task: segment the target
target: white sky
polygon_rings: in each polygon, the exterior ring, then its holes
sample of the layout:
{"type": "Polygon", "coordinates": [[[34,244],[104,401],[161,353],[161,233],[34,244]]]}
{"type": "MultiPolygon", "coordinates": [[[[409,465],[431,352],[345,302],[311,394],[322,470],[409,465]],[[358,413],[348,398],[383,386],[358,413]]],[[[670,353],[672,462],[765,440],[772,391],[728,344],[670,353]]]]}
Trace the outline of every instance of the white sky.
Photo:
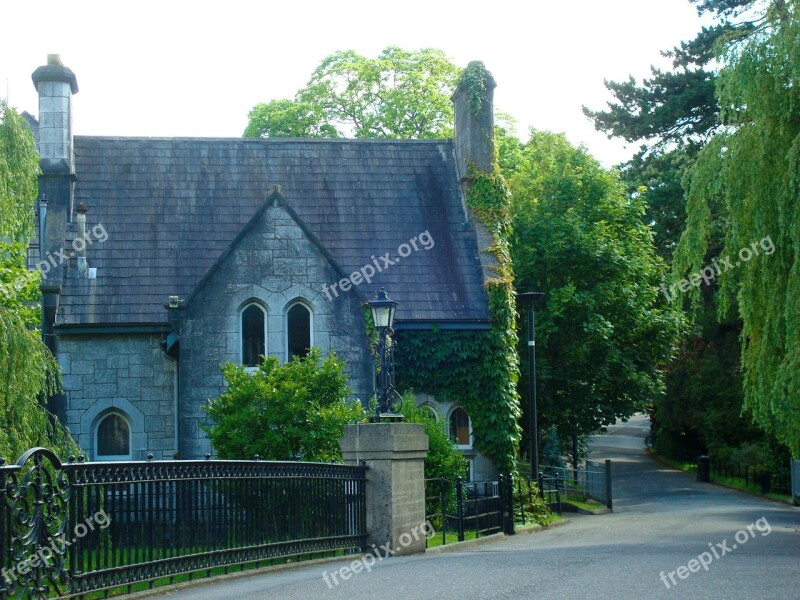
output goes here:
{"type": "Polygon", "coordinates": [[[38,113],[38,103],[30,75],[36,67],[45,63],[47,53],[57,53],[76,74],[80,90],[74,105],[75,134],[147,136],[241,136],[250,110],[256,103],[293,96],[325,56],[348,48],[372,57],[391,44],[410,50],[428,47],[440,48],[460,67],[472,60],[482,60],[498,82],[494,107],[515,116],[523,134],[529,126],[566,133],[572,143],[582,143],[607,166],[625,160],[636,150],[595,131],[591,122],[582,115],[581,105],[602,109],[609,98],[602,81],[648,76],[650,64],[668,64],[658,53],[697,33],[701,23],[689,0],[612,0],[447,2],[409,0],[387,4],[376,1],[339,0],[334,2],[201,1],[151,0],[124,1],[38,0],[34,3],[15,1],[2,5],[0,47],[0,94],[19,110],[38,113]]]}

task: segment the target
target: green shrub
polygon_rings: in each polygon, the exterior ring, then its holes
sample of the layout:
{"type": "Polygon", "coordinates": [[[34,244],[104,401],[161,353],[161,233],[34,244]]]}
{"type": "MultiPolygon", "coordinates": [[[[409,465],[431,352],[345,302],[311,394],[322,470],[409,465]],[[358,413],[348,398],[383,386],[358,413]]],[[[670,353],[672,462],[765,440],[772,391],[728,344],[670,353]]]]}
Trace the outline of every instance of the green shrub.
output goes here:
{"type": "Polygon", "coordinates": [[[450,439],[444,422],[436,419],[431,411],[422,407],[418,407],[412,393],[406,393],[396,408],[397,412],[403,415],[405,422],[423,424],[429,440],[429,447],[428,454],[425,460],[425,479],[442,478],[453,481],[459,476],[465,477],[467,469],[467,463],[462,454],[450,439]]]}
{"type": "Polygon", "coordinates": [[[275,357],[266,357],[256,370],[248,372],[243,366],[226,363],[222,368],[228,388],[218,399],[210,400],[205,409],[212,422],[212,427],[204,427],[218,456],[229,459],[249,459],[255,454],[266,460],[296,460],[328,462],[342,460],[339,444],[345,424],[359,422],[365,415],[360,403],[348,401],[346,397],[351,391],[347,384],[347,376],[342,372],[343,363],[332,354],[323,361],[320,349],[312,348],[307,357],[294,359],[282,365],[275,357]]]}
{"type": "Polygon", "coordinates": [[[536,523],[540,525],[546,525],[551,514],[551,510],[543,498],[541,498],[538,492],[538,486],[534,483],[529,481],[527,477],[517,475],[514,480],[514,496],[513,500],[515,517],[515,521],[522,524],[532,523],[536,523]]]}

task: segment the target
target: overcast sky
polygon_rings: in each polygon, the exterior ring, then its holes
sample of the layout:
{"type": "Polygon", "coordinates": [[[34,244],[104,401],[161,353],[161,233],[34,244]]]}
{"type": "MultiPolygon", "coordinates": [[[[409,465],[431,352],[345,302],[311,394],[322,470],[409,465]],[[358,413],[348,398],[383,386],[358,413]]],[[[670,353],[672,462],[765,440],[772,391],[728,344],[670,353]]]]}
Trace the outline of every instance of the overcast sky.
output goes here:
{"type": "Polygon", "coordinates": [[[137,136],[241,136],[250,110],[256,103],[293,96],[324,57],[338,50],[351,49],[370,57],[391,44],[410,50],[426,47],[440,48],[460,67],[475,59],[482,60],[498,82],[494,106],[519,120],[521,135],[531,126],[565,133],[574,144],[582,143],[607,166],[620,162],[637,150],[596,132],[580,107],[602,108],[609,97],[602,80],[647,76],[651,64],[668,64],[658,53],[697,33],[701,23],[689,0],[613,0],[449,2],[430,0],[393,2],[339,0],[335,2],[193,1],[158,0],[116,1],[38,0],[33,3],[17,1],[3,4],[0,43],[0,94],[21,111],[39,112],[30,74],[54,52],[76,73],[80,91],[73,106],[75,134],[137,136]]]}

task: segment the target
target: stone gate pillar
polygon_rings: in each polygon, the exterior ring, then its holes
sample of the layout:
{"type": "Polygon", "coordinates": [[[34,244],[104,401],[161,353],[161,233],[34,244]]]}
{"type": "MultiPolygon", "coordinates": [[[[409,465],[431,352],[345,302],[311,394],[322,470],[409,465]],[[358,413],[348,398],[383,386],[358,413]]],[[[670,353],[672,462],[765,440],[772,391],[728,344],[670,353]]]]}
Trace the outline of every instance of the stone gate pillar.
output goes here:
{"type": "Polygon", "coordinates": [[[363,460],[368,467],[366,484],[367,522],[370,543],[379,546],[388,544],[398,554],[413,554],[425,551],[425,520],[424,460],[428,450],[428,439],[422,424],[400,423],[367,423],[346,426],[340,445],[345,464],[358,464],[363,460]]]}

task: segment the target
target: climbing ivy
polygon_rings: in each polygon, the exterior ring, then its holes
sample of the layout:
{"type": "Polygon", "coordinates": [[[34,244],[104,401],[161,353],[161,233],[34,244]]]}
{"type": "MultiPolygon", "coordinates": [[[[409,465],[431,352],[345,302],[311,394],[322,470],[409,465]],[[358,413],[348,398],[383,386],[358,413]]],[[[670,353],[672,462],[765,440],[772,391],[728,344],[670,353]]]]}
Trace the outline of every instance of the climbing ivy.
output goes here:
{"type": "MultiPolygon", "coordinates": [[[[492,322],[489,330],[443,330],[435,327],[431,330],[398,331],[395,336],[397,341],[396,367],[398,388],[434,394],[438,399],[456,402],[465,408],[472,421],[473,447],[492,460],[501,471],[513,470],[521,433],[519,425],[520,411],[517,387],[519,372],[513,275],[507,239],[510,225],[509,198],[499,167],[494,165],[490,173],[470,164],[465,184],[467,204],[474,216],[486,226],[492,235],[493,243],[482,251],[491,254],[496,260],[491,275],[484,281],[492,322]]],[[[464,72],[460,85],[466,86],[472,112],[480,109],[485,96],[488,74],[481,63],[471,63],[464,72]],[[474,100],[480,95],[480,103],[474,100]]]]}
{"type": "Polygon", "coordinates": [[[502,206],[507,200],[500,176],[481,173],[473,167],[468,184],[468,202],[473,214],[484,221],[495,234],[495,243],[489,250],[498,260],[493,277],[485,282],[493,322],[490,330],[444,330],[435,327],[431,330],[399,330],[395,335],[397,342],[396,367],[398,388],[415,390],[435,395],[438,399],[456,402],[463,406],[471,417],[475,448],[491,459],[499,470],[512,470],[515,461],[520,437],[519,419],[520,413],[517,385],[519,365],[515,349],[517,344],[515,303],[507,244],[503,235],[509,226],[505,219],[489,220],[487,215],[504,215],[505,211],[491,205],[491,196],[502,206]]]}
{"type": "Polygon", "coordinates": [[[462,73],[458,87],[463,87],[467,93],[468,104],[473,115],[477,117],[481,110],[486,99],[486,91],[489,74],[484,65],[481,61],[471,61],[462,73]]]}

